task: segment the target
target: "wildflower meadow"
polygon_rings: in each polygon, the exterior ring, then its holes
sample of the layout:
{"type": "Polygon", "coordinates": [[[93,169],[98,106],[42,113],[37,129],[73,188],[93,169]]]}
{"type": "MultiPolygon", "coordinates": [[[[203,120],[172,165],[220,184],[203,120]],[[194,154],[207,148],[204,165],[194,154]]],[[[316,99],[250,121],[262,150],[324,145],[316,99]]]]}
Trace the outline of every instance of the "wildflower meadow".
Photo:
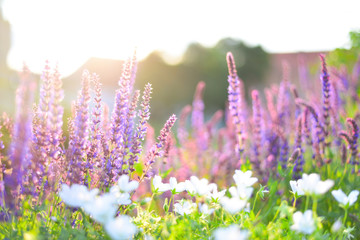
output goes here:
{"type": "Polygon", "coordinates": [[[360,61],[351,69],[328,67],[326,55],[320,55],[318,75],[301,74],[300,82],[292,82],[285,64],[281,82],[262,91],[252,90],[247,100],[243,81],[238,77],[235,58],[229,51],[223,60],[228,62],[228,75],[222,79],[228,82],[228,109],[216,111],[209,120],[205,121],[203,94],[206,89],[204,81],[197,85],[192,104],[184,107],[180,114],[169,116],[160,132],[156,133],[148,123],[153,89],[150,83],[140,90],[134,88],[138,61],[135,54],[125,62],[111,109],[103,102],[101,76],[84,70],[82,77],[82,86],[75,101],[69,119],[64,117],[62,81],[57,69],[46,62],[38,90],[28,68],[24,67],[16,94],[16,112],[14,116],[3,113],[0,120],[0,239],[226,239],[360,239],[360,202],[358,198],[360,187],[359,154],[358,149],[360,112],[358,108],[360,102],[359,93],[360,61]]]}

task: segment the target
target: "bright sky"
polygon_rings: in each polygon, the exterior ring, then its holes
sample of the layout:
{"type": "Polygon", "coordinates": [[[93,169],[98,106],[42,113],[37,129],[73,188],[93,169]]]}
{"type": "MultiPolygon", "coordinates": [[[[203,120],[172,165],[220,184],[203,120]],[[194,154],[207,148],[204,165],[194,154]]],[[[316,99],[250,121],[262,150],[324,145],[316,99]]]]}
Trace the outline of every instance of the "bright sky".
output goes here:
{"type": "Polygon", "coordinates": [[[115,1],[101,0],[96,1],[88,0],[3,0],[3,15],[12,25],[12,46],[8,59],[9,66],[20,70],[24,60],[33,72],[41,72],[47,58],[52,63],[58,63],[63,76],[71,74],[91,56],[106,58],[123,59],[130,55],[136,46],[141,59],[155,49],[166,52],[171,59],[179,58],[190,42],[199,42],[209,47],[222,38],[229,37],[240,39],[253,46],[259,44],[266,50],[270,52],[321,51],[348,46],[348,31],[360,29],[360,0],[303,0],[299,1],[287,0],[223,0],[219,1],[203,0],[183,0],[179,1],[163,0],[119,0],[115,1]]]}

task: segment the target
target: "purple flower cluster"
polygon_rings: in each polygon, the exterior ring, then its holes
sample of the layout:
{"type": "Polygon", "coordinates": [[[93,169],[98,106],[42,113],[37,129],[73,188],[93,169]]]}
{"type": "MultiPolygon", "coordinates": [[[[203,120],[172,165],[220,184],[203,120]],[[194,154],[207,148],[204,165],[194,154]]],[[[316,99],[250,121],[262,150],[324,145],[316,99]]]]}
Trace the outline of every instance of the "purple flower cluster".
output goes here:
{"type": "MultiPolygon", "coordinates": [[[[273,86],[265,90],[266,108],[261,105],[261,94],[256,90],[252,90],[252,118],[247,119],[249,108],[245,103],[242,81],[238,78],[233,55],[229,52],[226,57],[229,69],[228,84],[228,109],[225,113],[225,127],[216,130],[200,127],[211,125],[203,122],[203,102],[199,103],[199,89],[204,89],[203,82],[199,84],[195,94],[192,109],[192,123],[190,131],[186,129],[186,120],[191,111],[191,106],[186,106],[181,113],[178,128],[178,137],[179,141],[177,153],[171,161],[176,167],[177,161],[181,163],[178,174],[183,178],[195,173],[199,176],[211,175],[214,179],[219,178],[229,181],[227,177],[231,169],[238,168],[249,160],[253,169],[261,178],[264,183],[271,177],[279,177],[278,169],[282,169],[282,172],[290,171],[295,179],[299,178],[303,173],[305,166],[320,167],[330,162],[334,152],[343,152],[342,156],[348,156],[342,145],[337,143],[338,139],[337,134],[343,126],[340,120],[346,116],[342,95],[347,89],[343,87],[336,87],[336,93],[332,93],[334,86],[342,84],[335,78],[330,80],[325,61],[325,57],[321,55],[322,70],[321,81],[317,82],[318,87],[303,86],[297,87],[292,83],[288,73],[290,71],[289,67],[285,62],[284,67],[283,79],[279,86],[273,86]],[[203,149],[196,142],[197,136],[207,136],[207,144],[214,147],[203,149]],[[306,158],[313,162],[307,165],[305,163],[306,158]],[[303,93],[311,100],[305,100],[303,93]],[[341,115],[334,113],[336,108],[341,115]],[[196,133],[190,137],[189,132],[196,133]],[[242,153],[239,159],[238,152],[242,153]],[[323,92],[319,91],[322,86],[323,92]]],[[[357,147],[358,135],[356,120],[348,120],[349,132],[344,132],[340,134],[346,141],[352,157],[347,162],[357,165],[358,159],[357,147]]],[[[310,75],[301,81],[310,81],[310,75]]],[[[169,165],[167,169],[174,166],[169,165]]]]}
{"type": "MultiPolygon", "coordinates": [[[[50,193],[59,189],[59,183],[76,184],[84,184],[90,187],[97,187],[104,190],[115,182],[123,174],[131,174],[135,171],[134,164],[139,162],[142,151],[142,143],[147,133],[150,111],[151,85],[147,84],[143,93],[140,109],[137,109],[141,91],[133,89],[137,67],[136,56],[125,62],[123,73],[119,82],[119,88],[116,92],[114,108],[110,121],[108,107],[102,103],[102,95],[100,77],[85,70],[82,76],[82,86],[77,98],[72,107],[72,116],[67,120],[68,139],[65,138],[66,134],[63,130],[63,118],[64,110],[61,104],[63,97],[62,82],[57,68],[52,70],[47,61],[41,79],[39,103],[32,108],[33,96],[35,89],[35,81],[31,80],[30,72],[25,66],[16,98],[17,110],[13,127],[8,135],[12,139],[9,147],[0,140],[0,149],[8,148],[10,164],[5,166],[0,161],[0,205],[15,211],[18,207],[18,199],[30,194],[39,202],[44,200],[50,193]]],[[[155,159],[161,156],[165,147],[171,128],[175,122],[176,118],[174,114],[167,122],[161,132],[153,151],[149,151],[147,161],[139,164],[149,167],[154,163],[155,159]]],[[[10,124],[3,118],[0,128],[10,130],[10,124]]],[[[143,179],[148,175],[145,171],[138,179],[143,179]]],[[[4,158],[0,153],[0,159],[4,158]]]]}

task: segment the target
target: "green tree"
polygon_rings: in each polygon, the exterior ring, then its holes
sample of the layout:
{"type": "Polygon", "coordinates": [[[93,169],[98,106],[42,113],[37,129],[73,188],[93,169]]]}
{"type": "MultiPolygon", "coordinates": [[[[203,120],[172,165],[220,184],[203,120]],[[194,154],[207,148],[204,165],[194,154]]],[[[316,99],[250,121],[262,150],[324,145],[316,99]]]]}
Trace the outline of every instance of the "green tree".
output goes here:
{"type": "Polygon", "coordinates": [[[334,51],[330,52],[328,63],[333,66],[338,67],[345,65],[348,69],[353,69],[353,68],[359,57],[360,53],[360,30],[356,31],[353,31],[349,33],[350,43],[350,47],[349,49],[343,48],[336,48],[334,51]]]}
{"type": "Polygon", "coordinates": [[[168,65],[162,58],[161,53],[155,52],[151,54],[143,61],[139,65],[137,79],[138,86],[142,86],[147,82],[151,82],[154,88],[154,92],[152,102],[152,117],[153,121],[162,120],[171,113],[175,112],[179,112],[181,108],[187,104],[191,104],[196,86],[199,81],[204,81],[206,84],[204,99],[208,115],[219,109],[224,109],[227,98],[227,77],[228,73],[226,61],[225,62],[226,54],[229,50],[234,54],[237,66],[238,73],[245,83],[246,88],[253,87],[263,82],[267,70],[269,66],[269,59],[268,55],[260,46],[250,47],[238,40],[230,38],[220,40],[214,47],[206,47],[198,43],[193,43],[189,45],[182,57],[182,61],[176,65],[168,65]]]}

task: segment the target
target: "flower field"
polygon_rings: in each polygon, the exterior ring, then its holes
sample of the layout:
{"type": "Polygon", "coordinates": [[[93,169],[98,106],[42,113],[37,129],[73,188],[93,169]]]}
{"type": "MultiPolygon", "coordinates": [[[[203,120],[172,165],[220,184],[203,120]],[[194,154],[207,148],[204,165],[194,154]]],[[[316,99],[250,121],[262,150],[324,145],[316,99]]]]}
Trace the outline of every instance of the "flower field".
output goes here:
{"type": "Polygon", "coordinates": [[[205,122],[203,95],[206,85],[200,81],[196,88],[192,105],[185,106],[178,116],[171,115],[157,137],[149,123],[152,88],[148,83],[142,91],[134,89],[137,67],[136,54],[125,62],[111,110],[102,100],[101,77],[85,70],[82,76],[82,86],[73,105],[70,119],[64,118],[62,81],[58,70],[46,64],[41,79],[39,92],[25,65],[16,95],[16,114],[12,117],[4,113],[0,120],[0,239],[229,239],[360,239],[360,179],[358,146],[360,112],[358,108],[360,102],[359,93],[360,59],[353,69],[328,68],[325,55],[319,55],[320,68],[317,77],[303,74],[297,84],[289,79],[289,70],[285,64],[280,85],[266,88],[264,93],[255,90],[251,91],[251,102],[246,98],[243,81],[238,77],[234,56],[230,52],[223,58],[228,64],[228,107],[225,111],[219,110],[205,122]]]}

